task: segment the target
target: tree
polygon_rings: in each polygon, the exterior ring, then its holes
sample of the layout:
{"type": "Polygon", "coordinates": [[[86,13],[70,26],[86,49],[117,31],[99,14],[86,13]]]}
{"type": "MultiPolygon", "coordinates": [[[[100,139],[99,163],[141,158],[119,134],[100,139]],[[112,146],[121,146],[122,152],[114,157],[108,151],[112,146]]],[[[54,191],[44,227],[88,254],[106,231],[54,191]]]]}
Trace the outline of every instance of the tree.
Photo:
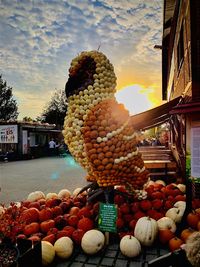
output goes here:
{"type": "Polygon", "coordinates": [[[62,127],[64,123],[64,119],[66,115],[67,107],[67,102],[65,92],[66,91],[62,90],[55,89],[55,91],[49,103],[48,102],[44,110],[41,115],[40,119],[38,119],[42,122],[44,122],[52,124],[56,124],[57,126],[61,128],[62,127]]]}
{"type": "Polygon", "coordinates": [[[7,82],[2,79],[2,75],[0,75],[0,120],[5,120],[3,121],[12,120],[16,120],[18,116],[18,108],[16,100],[13,98],[12,89],[11,87],[7,86],[7,82]]]}
{"type": "Polygon", "coordinates": [[[31,117],[25,116],[22,120],[25,122],[33,122],[34,121],[31,117]]]}

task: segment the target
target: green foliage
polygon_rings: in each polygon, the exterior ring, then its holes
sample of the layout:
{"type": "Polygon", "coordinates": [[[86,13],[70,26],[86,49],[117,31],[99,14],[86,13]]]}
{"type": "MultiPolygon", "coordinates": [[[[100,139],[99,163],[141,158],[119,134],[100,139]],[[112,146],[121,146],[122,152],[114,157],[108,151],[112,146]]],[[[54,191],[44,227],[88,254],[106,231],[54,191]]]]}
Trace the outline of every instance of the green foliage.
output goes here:
{"type": "Polygon", "coordinates": [[[5,82],[2,78],[2,75],[0,75],[0,120],[5,120],[3,121],[12,120],[16,120],[18,116],[18,108],[16,100],[14,100],[12,92],[12,88],[8,86],[7,85],[6,80],[5,82]]]}
{"type": "Polygon", "coordinates": [[[27,116],[23,118],[23,121],[26,122],[30,122],[34,121],[31,117],[27,117],[27,116]]]}
{"type": "Polygon", "coordinates": [[[188,179],[191,175],[191,155],[187,155],[186,158],[186,176],[188,179]]]}
{"type": "Polygon", "coordinates": [[[66,115],[67,109],[67,103],[65,94],[64,90],[55,90],[55,91],[49,103],[48,102],[40,117],[41,118],[37,118],[39,121],[57,125],[57,127],[62,128],[62,127],[64,123],[64,119],[66,115]]]}

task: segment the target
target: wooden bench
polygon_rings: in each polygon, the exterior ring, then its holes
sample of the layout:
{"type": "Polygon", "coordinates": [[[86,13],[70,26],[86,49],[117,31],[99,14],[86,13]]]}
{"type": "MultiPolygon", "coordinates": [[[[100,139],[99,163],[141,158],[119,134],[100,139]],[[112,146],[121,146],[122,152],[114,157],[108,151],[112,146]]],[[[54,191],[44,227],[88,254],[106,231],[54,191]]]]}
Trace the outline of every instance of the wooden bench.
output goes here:
{"type": "Polygon", "coordinates": [[[139,146],[139,148],[138,146],[139,150],[170,150],[170,149],[164,146],[139,146]]]}
{"type": "Polygon", "coordinates": [[[148,170],[151,178],[157,178],[160,176],[163,178],[169,178],[175,177],[177,170],[177,165],[172,154],[172,151],[164,146],[141,146],[140,148],[139,146],[139,151],[142,155],[142,158],[144,162],[145,166],[148,170]]]}
{"type": "Polygon", "coordinates": [[[151,169],[161,169],[166,168],[164,169],[176,168],[176,162],[168,160],[144,160],[145,167],[148,169],[150,168],[151,169]]]}
{"type": "Polygon", "coordinates": [[[170,154],[171,155],[172,154],[171,150],[152,150],[154,149],[150,150],[140,150],[139,148],[139,152],[141,152],[143,154],[170,154]]]}
{"type": "Polygon", "coordinates": [[[168,160],[144,160],[145,167],[148,169],[150,174],[149,174],[151,178],[155,178],[155,179],[161,176],[162,177],[171,177],[176,175],[176,169],[177,167],[176,162],[168,160]]]}
{"type": "Polygon", "coordinates": [[[156,155],[154,154],[149,154],[147,155],[142,155],[142,159],[145,161],[146,160],[153,160],[151,159],[156,160],[173,160],[172,156],[165,154],[156,155]]]}

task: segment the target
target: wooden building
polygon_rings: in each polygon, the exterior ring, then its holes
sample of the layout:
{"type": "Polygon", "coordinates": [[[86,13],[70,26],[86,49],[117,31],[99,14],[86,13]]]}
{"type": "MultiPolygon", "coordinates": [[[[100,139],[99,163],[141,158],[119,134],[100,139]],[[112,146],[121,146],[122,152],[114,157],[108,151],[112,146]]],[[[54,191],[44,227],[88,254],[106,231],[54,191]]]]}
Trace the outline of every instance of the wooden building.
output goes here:
{"type": "Polygon", "coordinates": [[[183,175],[185,175],[186,165],[186,156],[191,154],[191,171],[193,176],[200,177],[200,0],[164,0],[164,6],[162,50],[162,92],[163,100],[168,100],[170,102],[175,99],[179,98],[179,103],[170,110],[171,139],[172,149],[181,169],[183,175]]]}
{"type": "Polygon", "coordinates": [[[165,104],[139,114],[132,116],[133,125],[135,129],[145,130],[159,125],[163,123],[168,122],[170,126],[170,138],[169,147],[177,164],[180,176],[185,180],[190,174],[195,177],[200,179],[200,90],[200,0],[163,0],[163,29],[162,46],[156,46],[162,50],[162,99],[167,101],[165,104]],[[189,174],[186,170],[186,161],[187,155],[191,162],[191,169],[189,166],[189,174]]]}

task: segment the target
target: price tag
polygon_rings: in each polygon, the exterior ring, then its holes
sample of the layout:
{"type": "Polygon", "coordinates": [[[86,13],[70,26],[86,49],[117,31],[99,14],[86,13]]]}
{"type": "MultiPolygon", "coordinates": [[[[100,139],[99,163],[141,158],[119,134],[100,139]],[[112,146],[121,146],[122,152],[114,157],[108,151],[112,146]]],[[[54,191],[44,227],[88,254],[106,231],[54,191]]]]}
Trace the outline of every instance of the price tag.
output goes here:
{"type": "Polygon", "coordinates": [[[100,203],[99,210],[98,227],[101,231],[108,232],[116,232],[117,230],[116,226],[117,214],[117,206],[114,204],[110,204],[100,203]]]}

